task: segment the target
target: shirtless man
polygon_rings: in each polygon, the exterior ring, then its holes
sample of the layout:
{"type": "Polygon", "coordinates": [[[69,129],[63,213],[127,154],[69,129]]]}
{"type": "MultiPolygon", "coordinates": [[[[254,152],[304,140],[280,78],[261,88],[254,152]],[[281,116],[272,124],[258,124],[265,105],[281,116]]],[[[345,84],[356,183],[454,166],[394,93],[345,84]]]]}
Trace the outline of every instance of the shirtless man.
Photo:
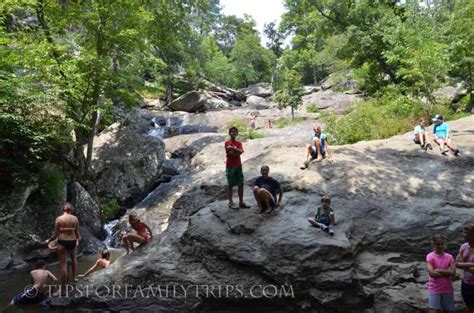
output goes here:
{"type": "Polygon", "coordinates": [[[46,299],[46,286],[50,278],[54,282],[52,283],[57,283],[57,279],[50,271],[46,270],[46,266],[44,260],[38,260],[36,263],[36,269],[30,272],[32,283],[33,286],[28,287],[22,292],[13,298],[10,304],[12,305],[31,304],[38,303],[46,299]]]}
{"type": "Polygon", "coordinates": [[[72,261],[72,276],[71,280],[74,281],[75,279],[77,267],[76,253],[76,249],[81,238],[79,231],[79,222],[76,216],[72,214],[74,209],[71,203],[66,202],[63,207],[63,214],[56,218],[54,231],[52,236],[45,241],[46,244],[58,237],[58,242],[56,250],[60,266],[61,280],[61,286],[60,291],[62,295],[66,290],[66,285],[69,280],[68,276],[67,259],[68,255],[72,261]]]}

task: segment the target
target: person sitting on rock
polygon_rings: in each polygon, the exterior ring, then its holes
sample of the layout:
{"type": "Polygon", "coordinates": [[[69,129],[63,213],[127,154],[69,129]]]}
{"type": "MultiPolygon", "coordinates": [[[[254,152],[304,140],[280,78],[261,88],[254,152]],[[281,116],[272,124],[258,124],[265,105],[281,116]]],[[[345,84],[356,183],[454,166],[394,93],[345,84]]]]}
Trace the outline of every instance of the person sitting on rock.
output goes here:
{"type": "Polygon", "coordinates": [[[445,155],[449,150],[453,151],[454,155],[457,156],[460,154],[460,150],[455,147],[451,142],[448,125],[444,121],[443,115],[438,114],[432,119],[435,123],[433,128],[434,138],[435,142],[440,146],[440,152],[445,155]]]}
{"type": "Polygon", "coordinates": [[[327,140],[327,134],[322,132],[320,125],[315,125],[313,129],[314,132],[310,135],[311,144],[307,144],[306,149],[306,158],[304,164],[300,169],[306,169],[309,165],[312,160],[316,160],[316,162],[320,162],[324,157],[331,161],[332,159],[332,153],[327,140]]]}
{"type": "Polygon", "coordinates": [[[461,294],[466,306],[469,313],[474,313],[474,224],[466,224],[463,228],[463,237],[466,242],[462,244],[459,250],[459,253],[456,258],[456,267],[463,270],[463,277],[461,285],[461,294]]]}
{"type": "Polygon", "coordinates": [[[82,278],[95,271],[101,269],[108,267],[110,264],[110,253],[108,249],[104,249],[101,254],[101,258],[99,258],[93,266],[87,270],[84,274],[78,275],[78,277],[82,278]]]}
{"type": "Polygon", "coordinates": [[[433,247],[433,252],[430,252],[426,257],[426,265],[429,276],[428,285],[429,304],[430,312],[454,312],[454,293],[452,281],[452,278],[455,274],[456,269],[454,259],[452,255],[444,251],[447,241],[445,237],[439,234],[434,236],[433,237],[431,242],[433,247]]]}
{"type": "Polygon", "coordinates": [[[141,221],[135,213],[131,213],[129,216],[129,222],[132,227],[137,233],[137,234],[130,233],[122,236],[122,238],[126,251],[125,255],[128,255],[134,248],[134,242],[135,242],[141,245],[147,243],[153,236],[151,229],[145,223],[141,221]]]}
{"type": "Polygon", "coordinates": [[[428,148],[431,150],[433,149],[430,143],[429,142],[429,135],[427,130],[425,127],[425,120],[424,118],[420,118],[419,123],[414,129],[414,133],[413,138],[414,143],[419,144],[421,148],[425,150],[425,152],[428,148]]]}
{"type": "Polygon", "coordinates": [[[260,170],[261,176],[256,179],[255,185],[253,190],[255,199],[260,210],[256,213],[271,213],[273,209],[280,206],[283,194],[283,190],[279,182],[273,178],[269,176],[270,169],[268,165],[263,165],[260,170]],[[279,194],[278,201],[276,196],[277,192],[279,194]]]}
{"type": "Polygon", "coordinates": [[[320,228],[324,231],[329,233],[331,236],[335,233],[333,229],[336,223],[335,216],[334,212],[330,204],[332,200],[327,196],[323,196],[321,199],[322,206],[318,206],[315,218],[308,218],[308,221],[312,226],[320,228]]]}
{"type": "Polygon", "coordinates": [[[35,267],[37,269],[30,271],[32,286],[27,287],[23,292],[14,297],[10,304],[12,305],[33,304],[39,303],[46,299],[47,295],[46,293],[47,289],[46,287],[49,279],[55,284],[59,281],[57,279],[50,271],[46,270],[46,263],[42,260],[37,260],[35,267]]]}

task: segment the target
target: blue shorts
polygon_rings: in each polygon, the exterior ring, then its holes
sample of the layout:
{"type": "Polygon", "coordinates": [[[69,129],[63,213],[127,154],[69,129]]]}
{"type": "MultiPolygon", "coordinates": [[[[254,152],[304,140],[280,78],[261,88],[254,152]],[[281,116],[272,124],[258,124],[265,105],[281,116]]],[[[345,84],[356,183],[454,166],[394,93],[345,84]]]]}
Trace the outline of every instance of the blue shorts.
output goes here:
{"type": "Polygon", "coordinates": [[[12,301],[14,305],[29,304],[35,304],[40,302],[46,299],[46,295],[41,293],[34,287],[29,287],[23,292],[14,297],[12,301]]]}
{"type": "Polygon", "coordinates": [[[316,216],[315,219],[318,223],[319,223],[323,224],[327,226],[329,226],[331,222],[330,223],[330,219],[325,217],[319,219],[318,220],[316,216]]]}
{"type": "Polygon", "coordinates": [[[453,311],[455,310],[454,299],[454,293],[445,293],[441,294],[429,293],[429,308],[432,309],[442,310],[453,311]]]}

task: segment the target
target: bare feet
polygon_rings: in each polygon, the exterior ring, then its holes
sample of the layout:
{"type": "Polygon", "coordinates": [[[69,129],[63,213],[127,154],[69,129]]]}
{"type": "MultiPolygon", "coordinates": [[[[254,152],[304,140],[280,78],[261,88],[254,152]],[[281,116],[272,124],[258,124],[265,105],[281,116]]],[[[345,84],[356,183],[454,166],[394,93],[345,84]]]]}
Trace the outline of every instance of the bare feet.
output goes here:
{"type": "Polygon", "coordinates": [[[238,209],[238,206],[237,208],[233,202],[229,202],[228,205],[229,208],[232,209],[238,209]]]}
{"type": "Polygon", "coordinates": [[[322,161],[322,157],[317,157],[315,161],[316,162],[321,162],[322,161]]]}

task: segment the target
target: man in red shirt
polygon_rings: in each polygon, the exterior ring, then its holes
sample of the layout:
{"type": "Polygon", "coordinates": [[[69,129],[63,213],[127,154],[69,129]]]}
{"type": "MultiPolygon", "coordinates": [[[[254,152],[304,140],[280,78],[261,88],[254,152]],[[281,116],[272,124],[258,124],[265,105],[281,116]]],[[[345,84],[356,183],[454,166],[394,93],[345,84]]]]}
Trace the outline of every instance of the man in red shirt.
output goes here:
{"type": "Polygon", "coordinates": [[[244,152],[242,143],[236,140],[238,133],[238,129],[235,127],[231,127],[229,130],[230,140],[225,142],[226,158],[226,173],[228,184],[227,195],[229,203],[228,206],[232,209],[238,209],[233,202],[233,187],[238,186],[239,208],[248,208],[250,207],[243,202],[243,190],[244,180],[240,155],[244,152]]]}

